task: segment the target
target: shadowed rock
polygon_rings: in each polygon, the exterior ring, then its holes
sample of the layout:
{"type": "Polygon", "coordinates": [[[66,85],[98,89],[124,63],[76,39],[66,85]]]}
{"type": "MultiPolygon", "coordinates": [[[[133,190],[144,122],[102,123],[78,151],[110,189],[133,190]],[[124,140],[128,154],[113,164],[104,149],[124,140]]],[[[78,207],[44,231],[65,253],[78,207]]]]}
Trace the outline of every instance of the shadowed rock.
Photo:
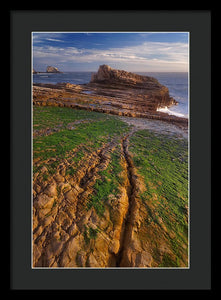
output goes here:
{"type": "Polygon", "coordinates": [[[89,84],[90,88],[96,88],[96,92],[103,95],[107,95],[118,98],[118,102],[125,102],[129,107],[132,106],[136,107],[136,111],[144,112],[147,111],[156,111],[158,108],[167,106],[168,107],[172,105],[176,105],[179,103],[171,97],[170,97],[168,88],[159,83],[158,80],[152,77],[140,75],[122,70],[118,70],[114,69],[107,65],[101,65],[99,68],[97,73],[92,74],[91,80],[89,84]]]}

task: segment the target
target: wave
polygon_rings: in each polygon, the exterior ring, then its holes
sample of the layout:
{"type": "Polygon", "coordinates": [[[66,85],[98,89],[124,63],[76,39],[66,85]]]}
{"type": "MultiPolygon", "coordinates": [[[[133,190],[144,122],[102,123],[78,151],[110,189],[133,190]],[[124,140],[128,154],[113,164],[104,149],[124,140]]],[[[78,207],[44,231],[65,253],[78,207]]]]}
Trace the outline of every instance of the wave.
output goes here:
{"type": "Polygon", "coordinates": [[[170,115],[174,115],[178,117],[185,117],[185,115],[184,114],[169,110],[168,107],[163,107],[165,108],[158,108],[157,111],[169,114],[170,115]]]}

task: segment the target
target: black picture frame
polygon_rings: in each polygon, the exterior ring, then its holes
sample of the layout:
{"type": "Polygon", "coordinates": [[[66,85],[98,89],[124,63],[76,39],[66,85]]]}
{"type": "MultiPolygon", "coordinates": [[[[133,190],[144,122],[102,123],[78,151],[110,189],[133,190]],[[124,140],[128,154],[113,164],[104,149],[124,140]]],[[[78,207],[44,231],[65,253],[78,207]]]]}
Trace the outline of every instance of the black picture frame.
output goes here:
{"type": "Polygon", "coordinates": [[[211,289],[211,155],[210,147],[211,139],[211,11],[149,11],[143,10],[139,11],[86,11],[80,10],[74,11],[35,11],[15,10],[10,12],[10,58],[11,62],[10,77],[11,97],[10,102],[11,134],[11,161],[10,238],[10,286],[12,290],[105,290],[195,290],[199,289],[206,290],[211,289]],[[31,137],[31,122],[32,118],[31,103],[31,76],[32,72],[31,49],[31,35],[33,31],[153,31],[184,31],[190,33],[190,175],[190,269],[127,269],[54,269],[32,269],[31,254],[31,225],[32,217],[31,212],[32,182],[31,168],[32,160],[31,137]]]}

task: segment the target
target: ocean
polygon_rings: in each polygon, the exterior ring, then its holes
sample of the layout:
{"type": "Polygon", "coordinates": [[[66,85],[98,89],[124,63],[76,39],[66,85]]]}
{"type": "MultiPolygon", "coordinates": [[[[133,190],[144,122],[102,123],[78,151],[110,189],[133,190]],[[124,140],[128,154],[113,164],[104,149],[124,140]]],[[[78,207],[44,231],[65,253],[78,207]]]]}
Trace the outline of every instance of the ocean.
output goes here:
{"type": "MultiPolygon", "coordinates": [[[[154,77],[162,84],[168,87],[170,95],[180,103],[176,106],[172,106],[168,108],[166,107],[159,110],[160,111],[165,112],[169,114],[176,115],[182,117],[188,118],[189,114],[188,113],[189,108],[188,91],[188,72],[137,72],[137,74],[154,77]]],[[[61,82],[68,82],[74,84],[84,84],[90,82],[92,72],[66,72],[62,73],[43,73],[33,74],[33,83],[48,83],[55,84],[61,82]]]]}

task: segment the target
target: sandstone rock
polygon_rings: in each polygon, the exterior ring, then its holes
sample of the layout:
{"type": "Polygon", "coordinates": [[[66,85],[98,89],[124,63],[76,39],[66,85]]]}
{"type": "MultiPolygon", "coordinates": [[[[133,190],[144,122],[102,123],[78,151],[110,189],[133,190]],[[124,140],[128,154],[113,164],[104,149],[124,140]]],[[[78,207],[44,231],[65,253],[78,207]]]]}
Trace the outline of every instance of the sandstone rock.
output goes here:
{"type": "Polygon", "coordinates": [[[86,252],[82,251],[81,251],[77,253],[76,261],[78,266],[81,267],[85,267],[86,265],[87,255],[86,257],[86,252]]]}
{"type": "Polygon", "coordinates": [[[36,243],[38,246],[40,250],[42,248],[42,244],[44,243],[46,239],[46,235],[44,234],[40,235],[37,239],[36,243]]]}
{"type": "Polygon", "coordinates": [[[69,83],[65,83],[65,88],[70,89],[77,90],[78,91],[82,90],[81,86],[74,84],[69,83]]]}
{"type": "Polygon", "coordinates": [[[90,83],[74,87],[62,83],[54,84],[49,84],[37,83],[33,84],[33,104],[39,106],[44,106],[48,105],[64,107],[69,107],[118,115],[134,117],[154,119],[166,121],[175,124],[183,128],[187,128],[188,124],[188,119],[171,115],[158,111],[158,109],[166,106],[169,107],[172,105],[179,103],[169,95],[168,88],[162,85],[155,79],[151,77],[143,76],[129,72],[118,70],[112,71],[115,70],[109,67],[101,66],[104,70],[107,69],[105,72],[101,71],[101,74],[97,76],[97,73],[93,75],[90,83]],[[84,94],[84,90],[90,91],[93,95],[93,104],[91,104],[91,95],[84,94]],[[79,92],[81,96],[81,104],[78,103],[79,92]],[[113,76],[109,74],[113,72],[113,76]]]}
{"type": "Polygon", "coordinates": [[[78,233],[78,229],[76,224],[72,224],[70,227],[68,232],[71,237],[71,235],[74,236],[78,233]]]}
{"type": "Polygon", "coordinates": [[[36,193],[40,193],[41,190],[41,186],[37,184],[34,185],[34,186],[36,193]]]}
{"type": "Polygon", "coordinates": [[[65,231],[61,231],[61,240],[62,242],[66,242],[69,238],[69,233],[68,235],[65,231]]]}
{"type": "Polygon", "coordinates": [[[40,225],[34,234],[34,236],[40,236],[43,230],[43,227],[41,226],[40,225]]]}
{"type": "Polygon", "coordinates": [[[88,258],[88,266],[91,267],[100,267],[100,265],[97,261],[94,255],[91,253],[88,258]]]}
{"type": "Polygon", "coordinates": [[[117,254],[119,250],[120,246],[120,241],[118,240],[114,240],[110,243],[109,247],[109,251],[112,253],[117,254]]]}
{"type": "Polygon", "coordinates": [[[55,260],[51,265],[52,268],[57,268],[58,266],[58,264],[55,260]]]}
{"type": "Polygon", "coordinates": [[[59,254],[61,251],[63,247],[63,242],[59,240],[55,239],[52,239],[46,249],[46,253],[47,259],[51,259],[50,258],[55,256],[59,254]]]}
{"type": "Polygon", "coordinates": [[[44,191],[44,193],[50,197],[58,196],[57,195],[57,187],[56,183],[52,183],[48,185],[44,191]]]}
{"type": "Polygon", "coordinates": [[[33,231],[37,228],[38,224],[38,220],[35,216],[36,214],[36,210],[34,206],[33,207],[33,217],[34,215],[33,219],[32,228],[33,226],[33,231]]]}
{"type": "Polygon", "coordinates": [[[49,215],[51,216],[46,217],[43,222],[44,226],[45,227],[49,225],[53,222],[54,219],[53,216],[49,215]]]}
{"type": "Polygon", "coordinates": [[[71,223],[71,219],[69,218],[68,214],[61,210],[58,216],[57,215],[57,219],[58,225],[59,223],[62,227],[66,228],[69,227],[71,223]]]}
{"type": "Polygon", "coordinates": [[[58,174],[55,175],[54,178],[56,181],[57,182],[64,182],[65,180],[63,176],[58,173],[58,174]]]}
{"type": "Polygon", "coordinates": [[[58,69],[58,68],[52,66],[48,66],[46,70],[47,73],[61,73],[58,69]]]}
{"type": "Polygon", "coordinates": [[[50,197],[47,195],[43,193],[37,196],[37,200],[34,203],[34,205],[38,208],[42,209],[43,208],[51,208],[53,205],[54,201],[54,197],[50,197]]]}
{"type": "Polygon", "coordinates": [[[60,235],[59,231],[57,231],[53,233],[53,238],[58,240],[59,238],[60,240],[60,235]]]}
{"type": "Polygon", "coordinates": [[[73,186],[73,189],[78,193],[80,193],[84,191],[84,189],[78,186],[80,185],[76,184],[73,186]]]}
{"type": "Polygon", "coordinates": [[[171,251],[166,244],[161,244],[159,248],[158,246],[158,250],[161,256],[162,256],[166,253],[170,253],[171,251]]]}
{"type": "Polygon", "coordinates": [[[50,206],[49,208],[45,208],[39,209],[38,216],[40,220],[45,218],[45,217],[51,210],[50,206]]]}
{"type": "Polygon", "coordinates": [[[41,249],[39,249],[39,247],[35,244],[33,244],[33,264],[34,266],[40,257],[42,252],[41,253],[41,249]]]}
{"type": "Polygon", "coordinates": [[[99,68],[97,73],[92,74],[92,77],[90,83],[114,83],[117,85],[126,85],[126,86],[130,85],[135,88],[148,88],[153,87],[151,88],[159,89],[162,87],[156,79],[152,77],[139,75],[134,73],[129,72],[122,70],[112,69],[110,66],[106,65],[101,65],[99,68]]]}
{"type": "Polygon", "coordinates": [[[64,177],[66,173],[66,169],[65,165],[60,165],[60,175],[64,177]]]}
{"type": "Polygon", "coordinates": [[[69,189],[69,191],[65,193],[65,197],[68,201],[73,202],[74,202],[77,196],[77,194],[76,190],[71,189],[70,191],[69,189]]]}
{"type": "Polygon", "coordinates": [[[48,171],[48,170],[44,165],[41,169],[41,173],[49,172],[48,171]]]}
{"type": "Polygon", "coordinates": [[[75,259],[77,255],[81,249],[82,237],[80,236],[75,236],[77,237],[70,238],[70,239],[67,243],[62,255],[61,264],[63,266],[68,266],[70,262],[70,261],[74,262],[75,266],[77,266],[75,262],[76,261],[75,259]]]}
{"type": "Polygon", "coordinates": [[[91,80],[88,85],[91,87],[97,87],[98,91],[103,94],[116,97],[118,100],[118,109],[130,110],[126,112],[119,111],[118,114],[124,115],[133,116],[134,112],[134,107],[136,107],[136,111],[141,112],[150,111],[154,111],[156,112],[158,108],[167,106],[168,107],[172,105],[177,104],[176,100],[169,96],[169,92],[168,88],[160,84],[156,78],[148,76],[144,76],[130,72],[122,70],[113,69],[107,65],[101,65],[99,68],[97,73],[92,74],[91,80]],[[126,97],[127,102],[123,101],[126,97]]]}
{"type": "Polygon", "coordinates": [[[61,192],[67,192],[71,190],[71,185],[68,183],[66,183],[60,182],[58,186],[58,190],[59,188],[61,192]]]}
{"type": "Polygon", "coordinates": [[[142,251],[144,252],[140,252],[135,255],[132,255],[133,259],[132,257],[132,264],[137,267],[151,267],[151,262],[152,264],[153,259],[150,253],[146,252],[142,251]]]}
{"type": "MultiPolygon", "coordinates": [[[[138,195],[145,191],[145,187],[133,168],[132,160],[124,158],[123,147],[128,151],[128,144],[121,145],[122,162],[124,183],[119,186],[117,195],[110,194],[108,200],[103,202],[104,206],[104,215],[98,215],[94,207],[88,208],[88,196],[94,192],[94,185],[99,176],[100,171],[105,170],[111,158],[111,152],[113,148],[104,146],[101,150],[86,155],[79,164],[74,175],[70,175],[67,168],[75,166],[73,162],[67,158],[60,162],[55,173],[46,180],[42,180],[42,173],[48,173],[47,167],[52,161],[45,161],[45,165],[34,179],[33,188],[34,199],[33,212],[33,221],[34,241],[33,256],[34,266],[47,267],[147,267],[156,266],[166,253],[170,253],[170,247],[166,242],[163,235],[158,236],[159,228],[166,232],[163,222],[159,217],[160,224],[155,227],[150,222],[146,228],[143,220],[147,220],[149,216],[146,208],[138,195]],[[157,247],[153,249],[152,232],[157,236],[157,247]],[[151,254],[158,250],[157,261],[151,254]],[[127,167],[129,160],[131,166],[127,167]]],[[[156,79],[135,74],[120,70],[115,70],[105,65],[100,67],[97,73],[93,75],[89,86],[93,91],[93,95],[108,95],[95,98],[98,111],[107,112],[118,115],[137,116],[146,117],[146,112],[152,113],[147,116],[153,116],[161,118],[161,114],[155,112],[157,106],[168,102],[172,103],[167,88],[162,86],[156,79]]],[[[86,104],[79,106],[74,99],[80,98],[82,102],[88,101],[87,95],[75,93],[75,86],[68,84],[59,84],[52,86],[34,88],[34,99],[38,100],[41,105],[57,105],[89,109],[86,104]]],[[[72,128],[74,122],[67,124],[72,128]]],[[[150,210],[154,212],[154,207],[149,207],[150,210]]]]}

